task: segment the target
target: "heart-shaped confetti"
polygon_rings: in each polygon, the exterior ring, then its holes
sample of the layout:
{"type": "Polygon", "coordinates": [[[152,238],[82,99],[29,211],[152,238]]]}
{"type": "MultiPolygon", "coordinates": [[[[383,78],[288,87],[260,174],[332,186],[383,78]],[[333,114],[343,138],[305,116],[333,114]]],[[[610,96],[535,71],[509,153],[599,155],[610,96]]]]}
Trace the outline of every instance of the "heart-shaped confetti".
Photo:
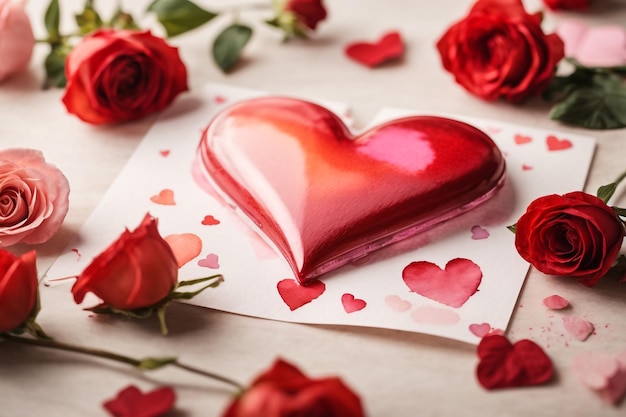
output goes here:
{"type": "Polygon", "coordinates": [[[560,139],[553,135],[547,136],[546,143],[549,151],[556,151],[569,149],[573,146],[571,142],[567,139],[560,139]]]}
{"type": "MultiPolygon", "coordinates": [[[[479,130],[460,122],[439,117],[417,116],[391,121],[353,137],[340,119],[328,110],[313,103],[290,98],[266,97],[239,102],[218,115],[207,128],[199,146],[199,170],[238,206],[276,244],[300,282],[305,282],[357,259],[384,246],[412,236],[475,207],[495,194],[504,177],[504,159],[492,140],[479,130]]],[[[200,180],[203,189],[208,187],[200,180]]]]}
{"type": "Polygon", "coordinates": [[[278,282],[277,287],[280,296],[288,307],[293,311],[311,302],[323,294],[325,290],[325,284],[321,281],[313,281],[306,285],[299,284],[296,280],[290,279],[284,279],[278,282]]]}
{"type": "Polygon", "coordinates": [[[572,363],[572,370],[575,377],[583,384],[595,392],[605,401],[610,404],[617,404],[623,399],[626,394],[626,350],[616,356],[598,352],[584,352],[576,355],[572,363]]]}
{"type": "Polygon", "coordinates": [[[220,221],[215,218],[215,217],[211,215],[208,215],[204,217],[201,223],[203,225],[211,226],[214,225],[220,224],[220,221]]]}
{"type": "Polygon", "coordinates": [[[492,328],[490,324],[488,323],[483,323],[479,324],[470,324],[469,327],[470,332],[476,336],[480,338],[484,337],[485,336],[490,332],[492,328]]]}
{"type": "Polygon", "coordinates": [[[165,157],[169,156],[169,155],[171,151],[169,150],[160,150],[159,152],[161,156],[165,157]]]}
{"type": "Polygon", "coordinates": [[[521,340],[512,345],[506,337],[499,335],[488,335],[482,338],[477,348],[477,353],[480,360],[476,370],[476,374],[479,382],[484,388],[489,389],[537,385],[548,382],[552,377],[554,372],[553,365],[550,359],[537,344],[529,340],[521,340]]]}
{"type": "Polygon", "coordinates": [[[341,297],[342,304],[346,313],[352,313],[364,309],[367,305],[365,301],[361,299],[355,298],[354,294],[346,293],[341,297]]]}
{"type": "Polygon", "coordinates": [[[198,261],[198,266],[203,267],[211,269],[219,269],[219,258],[217,254],[211,253],[205,257],[205,258],[198,261]]]}
{"type": "Polygon", "coordinates": [[[472,232],[471,238],[474,240],[480,240],[488,238],[490,236],[489,232],[485,229],[478,225],[476,225],[471,228],[471,234],[472,232]]]}
{"type": "Polygon", "coordinates": [[[526,144],[532,142],[532,137],[530,136],[518,134],[517,133],[514,137],[514,140],[517,145],[526,144]]]}
{"type": "Polygon", "coordinates": [[[345,49],[346,55],[355,61],[364,65],[372,68],[394,59],[400,58],[404,53],[405,47],[400,33],[393,31],[382,36],[378,41],[373,43],[360,41],[348,44],[345,49]]]}
{"type": "Polygon", "coordinates": [[[463,306],[468,299],[477,292],[482,279],[482,272],[479,266],[468,259],[458,258],[450,260],[443,269],[433,263],[425,261],[414,262],[406,266],[402,272],[402,278],[411,291],[438,302],[456,308],[463,306]]]}
{"type": "Polygon", "coordinates": [[[385,297],[385,304],[395,311],[400,312],[405,312],[409,310],[412,306],[411,302],[403,299],[396,295],[389,295],[385,297]]]}
{"type": "Polygon", "coordinates": [[[174,192],[170,189],[163,189],[158,195],[154,195],[149,199],[156,204],[163,205],[174,205],[176,204],[174,198],[174,192]]]}
{"type": "Polygon", "coordinates": [[[543,304],[548,308],[552,310],[560,310],[568,307],[569,305],[569,301],[564,298],[560,296],[555,294],[547,297],[543,299],[543,304]]]}
{"type": "Polygon", "coordinates": [[[197,235],[190,233],[186,233],[182,234],[174,234],[164,237],[164,240],[168,243],[174,254],[179,268],[181,267],[196,257],[201,253],[202,245],[202,240],[197,235]]]}

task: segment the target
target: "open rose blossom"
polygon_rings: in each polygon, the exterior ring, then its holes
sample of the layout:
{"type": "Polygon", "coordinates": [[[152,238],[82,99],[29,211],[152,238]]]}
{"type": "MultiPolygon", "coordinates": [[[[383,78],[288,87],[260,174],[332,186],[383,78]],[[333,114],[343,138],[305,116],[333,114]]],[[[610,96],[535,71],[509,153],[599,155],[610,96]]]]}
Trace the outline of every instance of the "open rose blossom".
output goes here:
{"type": "Polygon", "coordinates": [[[359,397],[346,386],[339,378],[331,377],[320,379],[313,379],[309,378],[293,365],[279,359],[275,362],[271,368],[256,378],[250,387],[234,400],[226,410],[222,417],[284,417],[297,416],[320,417],[364,417],[364,411],[359,397]]]}
{"type": "Polygon", "coordinates": [[[67,213],[69,204],[69,184],[66,178],[58,168],[46,162],[41,152],[36,150],[16,148],[0,150],[0,247],[6,247],[19,243],[35,244],[44,242],[51,238],[60,227],[67,213]]]}
{"type": "Polygon", "coordinates": [[[35,41],[31,25],[24,9],[24,0],[0,0],[0,82],[10,76],[23,70],[28,66],[32,53],[35,41]]]}
{"type": "Polygon", "coordinates": [[[74,114],[84,121],[96,125],[137,119],[165,108],[182,92],[187,90],[187,72],[176,48],[170,46],[162,39],[154,36],[148,31],[118,30],[102,29],[86,37],[72,50],[66,61],[66,71],[67,85],[63,101],[69,113],[74,114]]]}
{"type": "Polygon", "coordinates": [[[545,35],[540,27],[541,19],[540,14],[531,15],[526,12],[520,0],[479,0],[474,5],[466,17],[449,28],[437,43],[438,48],[444,68],[454,75],[456,81],[472,94],[487,100],[493,100],[501,97],[512,102],[518,102],[543,91],[551,81],[557,64],[564,56],[563,43],[556,34],[545,35]]]}
{"type": "Polygon", "coordinates": [[[16,329],[26,322],[30,317],[36,304],[38,287],[38,282],[36,264],[36,256],[35,251],[30,251],[19,257],[5,250],[0,249],[0,333],[9,332],[16,329]]]}
{"type": "Polygon", "coordinates": [[[584,285],[593,286],[606,274],[613,264],[620,250],[624,236],[624,227],[616,213],[599,198],[583,192],[573,192],[563,195],[550,195],[538,198],[529,205],[526,211],[517,222],[515,244],[520,255],[537,269],[545,274],[575,277],[584,285]]]}
{"type": "Polygon", "coordinates": [[[543,2],[549,9],[556,10],[588,10],[591,0],[543,0],[543,2]]]}
{"type": "Polygon", "coordinates": [[[156,219],[147,214],[138,228],[131,232],[126,229],[118,239],[92,261],[90,265],[79,275],[72,289],[75,302],[80,304],[87,293],[91,292],[101,299],[105,306],[120,310],[129,311],[153,306],[166,298],[177,283],[178,268],[176,259],[170,247],[158,232],[156,219]]]}

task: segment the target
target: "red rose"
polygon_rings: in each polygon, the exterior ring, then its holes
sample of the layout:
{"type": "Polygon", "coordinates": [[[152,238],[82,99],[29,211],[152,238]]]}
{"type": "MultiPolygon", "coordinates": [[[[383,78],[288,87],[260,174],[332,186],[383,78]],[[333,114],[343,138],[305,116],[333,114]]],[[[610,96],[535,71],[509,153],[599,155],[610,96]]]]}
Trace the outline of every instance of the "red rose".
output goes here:
{"type": "Polygon", "coordinates": [[[551,81],[557,63],[564,55],[563,41],[555,34],[545,35],[540,27],[541,15],[529,15],[523,7],[521,0],[479,0],[474,5],[466,17],[449,28],[437,44],[444,68],[455,76],[456,81],[471,93],[486,100],[491,100],[502,97],[511,102],[517,102],[543,91],[551,81]]]}
{"type": "Polygon", "coordinates": [[[589,8],[590,0],[543,0],[543,3],[549,8],[553,10],[585,10],[589,8]]]}
{"type": "Polygon", "coordinates": [[[293,12],[296,17],[296,19],[302,23],[311,30],[315,30],[319,22],[325,19],[327,15],[327,13],[323,4],[322,0],[288,0],[285,6],[285,10],[293,12]]]}
{"type": "Polygon", "coordinates": [[[120,310],[133,310],[152,306],[165,299],[177,283],[178,266],[175,257],[170,247],[158,233],[156,220],[147,214],[139,227],[132,232],[127,230],[89,265],[78,277],[72,289],[73,296],[76,303],[81,303],[88,292],[92,292],[101,299],[104,305],[120,310]]]}
{"type": "Polygon", "coordinates": [[[26,322],[32,314],[36,304],[37,299],[38,283],[36,263],[36,255],[35,251],[30,251],[19,257],[5,250],[0,250],[0,333],[8,332],[16,329],[26,322]]]}
{"type": "Polygon", "coordinates": [[[624,236],[624,226],[613,210],[597,197],[583,192],[573,192],[563,195],[550,195],[542,197],[532,202],[517,223],[515,245],[520,255],[540,271],[547,274],[576,277],[585,285],[592,286],[610,269],[620,250],[624,236]]]}
{"type": "Polygon", "coordinates": [[[84,38],[81,43],[74,48],[66,60],[67,85],[63,101],[68,111],[88,123],[99,124],[118,122],[137,119],[167,107],[179,93],[187,90],[187,72],[176,48],[170,46],[162,39],[154,36],[148,31],[118,30],[100,30],[84,38]]]}
{"type": "Polygon", "coordinates": [[[270,369],[256,378],[251,387],[244,392],[230,404],[222,417],[283,417],[298,416],[319,417],[363,417],[364,413],[359,397],[354,393],[338,378],[332,377],[314,380],[309,378],[291,364],[279,359],[274,364],[270,369]]]}

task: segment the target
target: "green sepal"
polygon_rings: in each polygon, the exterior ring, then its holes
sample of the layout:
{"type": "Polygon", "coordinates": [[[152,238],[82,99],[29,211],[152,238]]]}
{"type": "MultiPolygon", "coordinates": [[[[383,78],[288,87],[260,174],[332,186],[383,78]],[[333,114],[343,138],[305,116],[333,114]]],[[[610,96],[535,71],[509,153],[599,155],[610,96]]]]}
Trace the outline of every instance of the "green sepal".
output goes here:
{"type": "Polygon", "coordinates": [[[612,208],[617,215],[621,217],[626,217],[626,208],[621,208],[613,206],[612,208]]]}
{"type": "Polygon", "coordinates": [[[69,46],[61,43],[60,45],[52,47],[44,62],[46,77],[43,87],[45,89],[52,87],[63,88],[66,86],[67,81],[65,73],[65,69],[66,59],[71,50],[69,46]]]}
{"type": "Polygon", "coordinates": [[[44,22],[48,35],[47,42],[53,45],[57,44],[61,42],[61,38],[59,30],[60,22],[60,9],[58,0],[51,0],[45,12],[44,17],[44,22]]]}
{"type": "Polygon", "coordinates": [[[147,358],[140,359],[139,363],[136,367],[143,370],[152,370],[160,368],[177,362],[177,358],[175,357],[155,358],[149,357],[147,358]]]}
{"type": "Polygon", "coordinates": [[[216,63],[223,72],[229,72],[239,60],[242,53],[243,49],[250,39],[253,33],[252,29],[245,25],[234,23],[224,29],[214,40],[212,48],[212,54],[216,63]]]}
{"type": "Polygon", "coordinates": [[[166,31],[168,37],[174,37],[203,25],[217,16],[218,14],[204,9],[189,0],[155,0],[148,6],[147,11],[156,13],[157,19],[166,31]]]}
{"type": "Polygon", "coordinates": [[[85,35],[90,33],[103,26],[103,22],[100,16],[93,6],[93,0],[86,0],[85,5],[83,11],[79,14],[75,14],[75,20],[78,27],[81,35],[85,35]]]}
{"type": "Polygon", "coordinates": [[[507,228],[508,230],[515,234],[517,229],[517,223],[509,226],[507,226],[507,228]]]}
{"type": "Polygon", "coordinates": [[[626,178],[626,172],[624,172],[613,182],[609,184],[605,185],[599,187],[596,194],[597,197],[604,201],[604,203],[608,203],[608,202],[615,192],[620,182],[626,178]]]}
{"type": "Polygon", "coordinates": [[[119,5],[113,16],[107,25],[115,29],[128,30],[136,30],[140,28],[135,21],[133,17],[130,13],[125,12],[119,5]]]}

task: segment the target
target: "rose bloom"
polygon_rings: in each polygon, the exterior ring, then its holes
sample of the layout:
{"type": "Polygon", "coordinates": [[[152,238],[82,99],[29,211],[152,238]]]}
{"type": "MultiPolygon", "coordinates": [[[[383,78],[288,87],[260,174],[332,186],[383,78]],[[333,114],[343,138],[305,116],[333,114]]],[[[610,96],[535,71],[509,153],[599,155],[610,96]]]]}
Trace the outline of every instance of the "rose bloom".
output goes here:
{"type": "Polygon", "coordinates": [[[319,22],[325,19],[327,15],[327,13],[322,0],[288,0],[284,5],[284,9],[293,13],[298,21],[302,23],[311,30],[315,30],[319,22]]]}
{"type": "Polygon", "coordinates": [[[517,223],[515,243],[518,253],[541,272],[552,275],[576,277],[585,285],[593,286],[606,274],[613,264],[620,250],[624,236],[624,226],[613,210],[597,197],[583,192],[574,192],[563,195],[550,195],[542,197],[532,202],[517,223]]]}
{"type": "Polygon", "coordinates": [[[24,10],[24,1],[20,0],[0,0],[0,82],[10,76],[23,70],[28,66],[32,53],[35,40],[30,22],[24,10]]]}
{"type": "Polygon", "coordinates": [[[37,301],[38,281],[36,263],[36,255],[35,251],[30,251],[19,257],[5,250],[0,250],[0,333],[9,332],[16,329],[26,322],[32,313],[37,301]]]}
{"type": "Polygon", "coordinates": [[[234,400],[226,410],[222,417],[286,417],[297,416],[320,417],[363,417],[364,413],[359,397],[348,388],[339,378],[333,377],[318,379],[310,379],[294,366],[280,359],[275,362],[271,368],[256,378],[250,387],[234,400]]]}
{"type": "Polygon", "coordinates": [[[542,92],[551,81],[557,64],[564,57],[563,43],[556,34],[545,35],[540,26],[541,18],[539,14],[531,15],[526,12],[520,0],[479,0],[474,5],[466,17],[449,28],[437,43],[438,48],[444,68],[454,75],[457,82],[472,94],[487,100],[493,100],[500,97],[512,102],[518,102],[532,95],[542,92]]]}
{"type": "Polygon", "coordinates": [[[44,242],[51,238],[60,227],[67,213],[69,204],[69,183],[61,171],[53,165],[46,162],[41,152],[33,149],[6,149],[0,151],[0,247],[5,247],[20,243],[34,244],[44,242]]]}
{"type": "Polygon", "coordinates": [[[154,218],[147,214],[138,228],[131,232],[126,229],[118,239],[92,261],[90,265],[79,275],[72,289],[73,296],[76,303],[81,303],[87,293],[91,292],[101,299],[104,305],[110,307],[121,310],[133,310],[152,306],[165,299],[177,283],[178,267],[175,257],[170,247],[160,235],[157,229],[157,224],[154,218]]]}
{"type": "Polygon", "coordinates": [[[96,125],[137,119],[168,107],[179,93],[187,90],[187,72],[176,48],[169,46],[163,39],[153,36],[149,31],[115,30],[106,29],[98,31],[86,37],[72,50],[66,61],[66,71],[67,85],[63,99],[68,112],[74,114],[84,121],[96,125]]]}
{"type": "Polygon", "coordinates": [[[591,0],[543,0],[543,2],[549,9],[556,10],[588,10],[591,0]]]}

